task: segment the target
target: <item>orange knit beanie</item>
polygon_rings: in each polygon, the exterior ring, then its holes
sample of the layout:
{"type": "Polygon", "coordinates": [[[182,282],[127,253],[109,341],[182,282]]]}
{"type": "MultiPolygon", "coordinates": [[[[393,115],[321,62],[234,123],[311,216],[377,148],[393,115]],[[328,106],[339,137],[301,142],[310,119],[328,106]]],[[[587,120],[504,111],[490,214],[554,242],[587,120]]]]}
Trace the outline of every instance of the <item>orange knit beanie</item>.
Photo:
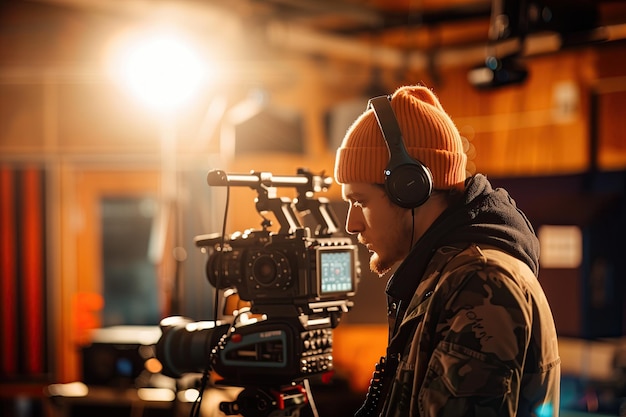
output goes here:
{"type": "MultiPolygon", "coordinates": [[[[405,146],[409,154],[430,169],[433,179],[433,188],[442,190],[455,187],[466,179],[466,168],[467,158],[463,148],[463,143],[456,126],[442,107],[438,99],[428,88],[421,86],[406,86],[396,90],[391,99],[391,105],[401,129],[405,146]]],[[[384,180],[384,170],[389,160],[389,153],[373,112],[370,108],[360,116],[348,130],[336,154],[335,179],[339,184],[361,182],[382,184],[384,180]]]]}

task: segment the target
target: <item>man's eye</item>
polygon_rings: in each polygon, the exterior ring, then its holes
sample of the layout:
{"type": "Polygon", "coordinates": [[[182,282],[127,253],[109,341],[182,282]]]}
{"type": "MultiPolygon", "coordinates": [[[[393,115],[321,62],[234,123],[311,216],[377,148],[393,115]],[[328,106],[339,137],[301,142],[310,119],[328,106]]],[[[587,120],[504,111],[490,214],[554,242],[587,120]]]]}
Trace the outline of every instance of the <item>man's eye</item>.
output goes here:
{"type": "Polygon", "coordinates": [[[363,207],[363,203],[359,201],[353,201],[352,204],[352,206],[356,208],[356,207],[361,208],[363,207]]]}

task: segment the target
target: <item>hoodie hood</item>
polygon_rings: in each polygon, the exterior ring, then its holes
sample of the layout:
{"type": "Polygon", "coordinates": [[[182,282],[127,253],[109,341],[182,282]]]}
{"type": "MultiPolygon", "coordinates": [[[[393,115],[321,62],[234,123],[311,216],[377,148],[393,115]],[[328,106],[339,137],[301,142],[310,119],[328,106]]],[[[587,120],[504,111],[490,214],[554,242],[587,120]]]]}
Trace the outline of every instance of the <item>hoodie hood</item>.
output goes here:
{"type": "Polygon", "coordinates": [[[387,294],[397,300],[412,296],[429,262],[436,250],[443,246],[464,243],[474,243],[494,246],[525,262],[537,276],[539,268],[539,243],[531,224],[523,212],[519,210],[507,191],[501,188],[493,189],[485,175],[477,174],[466,181],[464,195],[458,202],[447,209],[431,226],[416,244],[410,253],[390,279],[387,286],[387,294]]]}

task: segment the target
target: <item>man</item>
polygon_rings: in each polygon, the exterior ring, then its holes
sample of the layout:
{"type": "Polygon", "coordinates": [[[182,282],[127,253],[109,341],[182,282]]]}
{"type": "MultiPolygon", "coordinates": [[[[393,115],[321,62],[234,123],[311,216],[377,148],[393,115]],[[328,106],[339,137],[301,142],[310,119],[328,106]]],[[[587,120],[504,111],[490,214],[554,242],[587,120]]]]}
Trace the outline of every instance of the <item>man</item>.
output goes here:
{"type": "Polygon", "coordinates": [[[458,131],[434,94],[423,86],[400,87],[391,97],[372,99],[367,109],[351,126],[337,152],[335,177],[349,206],[346,227],[371,253],[370,268],[381,276],[396,268],[387,285],[389,336],[387,353],[374,375],[367,398],[356,416],[557,416],[559,405],[560,363],[555,327],[550,308],[537,278],[539,246],[531,224],[504,190],[492,188],[486,177],[479,174],[466,178],[466,157],[458,131]]]}

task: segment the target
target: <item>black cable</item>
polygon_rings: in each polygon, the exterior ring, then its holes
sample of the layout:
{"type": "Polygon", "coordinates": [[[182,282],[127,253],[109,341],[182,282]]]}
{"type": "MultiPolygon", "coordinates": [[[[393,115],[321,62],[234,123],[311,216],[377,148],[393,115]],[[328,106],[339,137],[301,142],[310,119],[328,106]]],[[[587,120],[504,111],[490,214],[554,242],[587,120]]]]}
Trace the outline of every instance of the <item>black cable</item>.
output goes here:
{"type": "Polygon", "coordinates": [[[224,271],[223,270],[223,262],[225,242],[227,219],[229,205],[230,191],[230,186],[226,183],[226,198],[221,237],[219,248],[218,271],[215,288],[214,309],[214,320],[217,321],[218,319],[219,290],[222,280],[224,271]]]}
{"type": "Polygon", "coordinates": [[[412,250],[414,241],[415,225],[415,209],[413,208],[411,209],[412,217],[412,226],[411,241],[409,249],[409,253],[412,250]]]}
{"type": "MultiPolygon", "coordinates": [[[[223,258],[227,220],[228,209],[229,205],[230,189],[228,184],[226,186],[226,196],[225,209],[222,227],[221,239],[219,245],[218,273],[215,287],[214,308],[213,316],[217,326],[218,317],[219,291],[221,280],[223,276],[223,258]]],[[[190,411],[190,417],[199,417],[204,392],[207,388],[210,373],[212,370],[212,366],[213,356],[217,354],[218,349],[216,348],[212,349],[211,353],[207,359],[207,363],[203,371],[198,390],[198,395],[193,404],[190,411]]],[[[230,334],[230,330],[227,334],[230,334]]]]}
{"type": "Polygon", "coordinates": [[[190,411],[190,417],[199,417],[200,415],[201,405],[204,392],[208,384],[210,370],[212,369],[210,364],[211,360],[209,358],[209,362],[202,375],[201,381],[198,388],[198,395],[194,402],[190,411]]]}

